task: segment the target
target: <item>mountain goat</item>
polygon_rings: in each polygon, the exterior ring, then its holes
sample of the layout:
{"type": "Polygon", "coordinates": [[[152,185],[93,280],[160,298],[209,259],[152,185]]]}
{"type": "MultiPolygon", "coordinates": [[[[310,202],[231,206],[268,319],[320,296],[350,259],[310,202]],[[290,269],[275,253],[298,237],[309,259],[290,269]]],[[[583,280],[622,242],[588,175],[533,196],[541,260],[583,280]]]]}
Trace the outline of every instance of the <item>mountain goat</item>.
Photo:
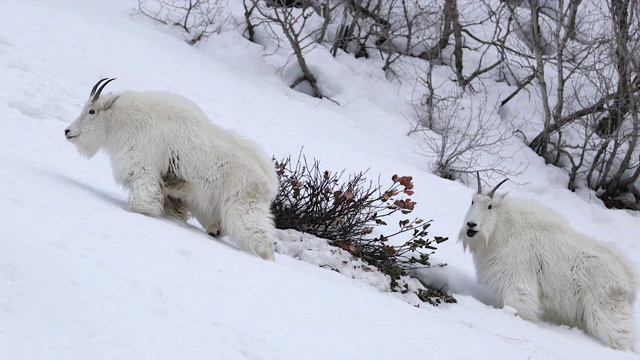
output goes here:
{"type": "Polygon", "coordinates": [[[533,201],[518,200],[494,193],[507,179],[488,192],[483,194],[478,174],[478,190],[466,215],[459,237],[465,250],[469,249],[473,257],[478,281],[496,295],[498,304],[515,308],[519,317],[535,322],[543,316],[556,322],[579,327],[611,347],[618,349],[633,349],[635,338],[635,325],[633,317],[633,308],[638,288],[638,283],[634,268],[621,252],[588,236],[574,231],[559,213],[533,201]]]}
{"type": "Polygon", "coordinates": [[[275,232],[270,204],[277,191],[278,181],[273,165],[254,142],[211,124],[198,106],[186,98],[166,92],[137,92],[129,91],[100,95],[105,86],[114,79],[102,79],[93,87],[89,99],[78,117],[65,131],[66,138],[75,145],[81,154],[90,158],[103,148],[110,158],[115,180],[128,191],[128,211],[158,217],[164,214],[186,221],[191,213],[210,235],[228,235],[235,240],[240,248],[268,260],[273,260],[275,232]]]}

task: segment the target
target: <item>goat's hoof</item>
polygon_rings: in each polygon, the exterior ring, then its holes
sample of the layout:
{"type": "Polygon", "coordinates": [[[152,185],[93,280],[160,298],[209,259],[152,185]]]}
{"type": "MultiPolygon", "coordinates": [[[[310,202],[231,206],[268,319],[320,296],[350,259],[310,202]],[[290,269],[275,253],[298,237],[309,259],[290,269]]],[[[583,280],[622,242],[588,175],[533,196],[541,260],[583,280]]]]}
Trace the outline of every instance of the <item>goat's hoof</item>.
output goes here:
{"type": "Polygon", "coordinates": [[[161,216],[162,212],[156,210],[138,206],[128,206],[127,211],[134,213],[135,213],[152,217],[156,217],[156,218],[161,216]]]}

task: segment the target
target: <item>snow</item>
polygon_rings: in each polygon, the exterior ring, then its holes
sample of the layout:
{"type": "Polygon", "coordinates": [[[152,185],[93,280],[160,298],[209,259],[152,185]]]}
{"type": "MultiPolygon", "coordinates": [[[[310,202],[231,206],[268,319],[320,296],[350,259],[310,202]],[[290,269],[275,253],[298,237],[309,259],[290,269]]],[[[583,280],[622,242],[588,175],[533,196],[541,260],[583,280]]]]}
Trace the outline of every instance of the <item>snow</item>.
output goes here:
{"type": "MultiPolygon", "coordinates": [[[[0,16],[0,268],[0,357],[8,359],[475,359],[636,359],[636,353],[611,350],[579,330],[547,323],[531,323],[518,318],[512,308],[498,309],[488,305],[490,298],[475,281],[472,261],[455,239],[474,189],[432,175],[418,138],[407,136],[411,107],[407,100],[414,85],[387,78],[374,61],[359,61],[348,55],[333,57],[311,54],[310,63],[321,75],[323,88],[337,103],[319,100],[289,89],[275,66],[279,56],[267,57],[262,46],[245,41],[237,30],[223,33],[194,48],[173,32],[131,12],[136,1],[14,1],[2,2],[0,16]],[[394,174],[414,176],[416,216],[434,220],[429,234],[450,237],[433,256],[434,263],[448,263],[446,267],[419,271],[419,276],[453,290],[459,303],[432,307],[408,295],[387,292],[384,279],[373,271],[357,271],[362,265],[320,239],[290,231],[280,231],[276,261],[269,263],[209,237],[198,227],[126,212],[126,195],[113,182],[108,158],[101,154],[87,162],[63,136],[63,130],[75,118],[95,81],[104,77],[118,77],[107,90],[167,90],[187,96],[201,106],[213,122],[257,140],[266,152],[280,159],[303,151],[329,169],[380,175],[383,183],[394,174]]],[[[566,177],[561,170],[548,166],[525,147],[511,161],[528,165],[525,172],[502,187],[513,196],[532,197],[564,213],[576,229],[616,243],[638,266],[640,262],[640,219],[637,213],[606,209],[591,193],[566,191],[566,177]]],[[[510,108],[529,109],[530,104],[510,108]]]]}

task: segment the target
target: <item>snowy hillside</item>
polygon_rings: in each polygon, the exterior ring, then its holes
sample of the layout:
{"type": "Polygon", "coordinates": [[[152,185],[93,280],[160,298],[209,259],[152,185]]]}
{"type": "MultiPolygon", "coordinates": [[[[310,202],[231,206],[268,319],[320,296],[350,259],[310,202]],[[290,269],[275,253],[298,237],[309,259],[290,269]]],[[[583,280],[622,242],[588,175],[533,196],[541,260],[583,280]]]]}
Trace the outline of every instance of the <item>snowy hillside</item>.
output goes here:
{"type": "MultiPolygon", "coordinates": [[[[488,298],[476,284],[472,260],[455,240],[474,189],[431,175],[419,140],[406,135],[411,128],[405,117],[412,109],[406,100],[412,85],[386,79],[379,67],[347,56],[315,59],[314,66],[322,72],[331,97],[341,104],[316,99],[289,89],[266,58],[263,47],[245,40],[238,31],[224,32],[196,48],[142,16],[131,16],[135,1],[0,1],[0,358],[5,359],[575,359],[637,359],[636,353],[611,350],[579,330],[547,323],[534,324],[516,317],[514,308],[496,309],[480,301],[488,298]],[[414,176],[416,216],[434,220],[429,234],[450,237],[433,256],[434,263],[445,262],[449,266],[425,272],[421,275],[454,290],[458,303],[431,307],[381,290],[383,286],[371,279],[354,279],[284,254],[276,254],[276,262],[267,262],[207,236],[196,224],[189,226],[126,212],[126,195],[113,181],[108,158],[101,154],[87,161],[65,140],[63,130],[76,118],[96,80],[106,77],[117,77],[105,91],[165,89],[185,96],[198,103],[213,122],[256,140],[267,153],[279,158],[297,154],[303,146],[306,155],[320,159],[326,168],[352,173],[366,170],[384,180],[395,174],[414,176]]],[[[532,197],[566,214],[575,229],[618,244],[640,269],[639,214],[606,208],[588,192],[572,193],[565,189],[566,176],[521,145],[513,161],[528,165],[524,173],[501,187],[514,196],[532,197]]],[[[279,234],[284,241],[304,236],[285,230],[279,234]]],[[[327,251],[319,251],[304,256],[320,262],[327,251]]],[[[640,304],[636,304],[636,318],[640,318],[640,304]]],[[[307,245],[319,240],[304,237],[307,245]]]]}

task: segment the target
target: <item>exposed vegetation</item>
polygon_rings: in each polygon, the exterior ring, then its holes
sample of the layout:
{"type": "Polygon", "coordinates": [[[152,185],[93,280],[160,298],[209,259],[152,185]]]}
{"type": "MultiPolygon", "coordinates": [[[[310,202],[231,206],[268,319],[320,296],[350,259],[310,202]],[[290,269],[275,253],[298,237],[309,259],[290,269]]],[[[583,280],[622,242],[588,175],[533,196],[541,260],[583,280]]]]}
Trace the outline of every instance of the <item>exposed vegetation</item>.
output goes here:
{"type": "MultiPolygon", "coordinates": [[[[412,219],[406,218],[415,208],[416,202],[402,196],[411,196],[414,191],[411,177],[393,175],[392,185],[385,190],[366,179],[363,172],[349,176],[346,181],[341,180],[345,172],[335,173],[320,169],[320,163],[315,159],[310,165],[302,154],[294,165],[289,157],[275,163],[280,180],[280,188],[272,207],[275,217],[276,227],[283,229],[294,229],[331,240],[332,245],[339,247],[389,275],[391,288],[395,291],[408,291],[400,286],[397,280],[410,269],[418,266],[431,267],[429,257],[436,249],[435,245],[448,239],[436,236],[432,239],[427,239],[430,222],[417,218],[412,219]],[[398,220],[397,227],[388,224],[393,219],[398,220]],[[409,240],[395,240],[401,238],[409,240]]],[[[425,290],[419,294],[422,300],[435,304],[443,301],[454,302],[452,297],[434,290],[425,290]]]]}

